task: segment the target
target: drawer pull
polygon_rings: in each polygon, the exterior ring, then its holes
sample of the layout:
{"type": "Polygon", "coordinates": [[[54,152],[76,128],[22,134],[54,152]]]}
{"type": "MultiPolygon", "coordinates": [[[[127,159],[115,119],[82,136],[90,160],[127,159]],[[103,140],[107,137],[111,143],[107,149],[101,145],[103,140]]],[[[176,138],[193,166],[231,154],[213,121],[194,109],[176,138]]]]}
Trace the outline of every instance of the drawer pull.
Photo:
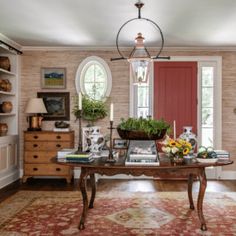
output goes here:
{"type": "Polygon", "coordinates": [[[38,147],[38,144],[33,144],[33,147],[38,147]]]}
{"type": "Polygon", "coordinates": [[[57,144],[56,147],[59,147],[57,148],[61,147],[61,144],[57,144]]]}
{"type": "Polygon", "coordinates": [[[33,171],[37,171],[39,169],[37,168],[33,168],[33,171]]]}
{"type": "Polygon", "coordinates": [[[34,155],[33,158],[37,159],[38,157],[38,155],[34,155]]]}
{"type": "Polygon", "coordinates": [[[56,171],[61,171],[61,168],[56,168],[56,171]]]}
{"type": "Polygon", "coordinates": [[[35,134],[34,139],[38,139],[38,136],[36,135],[35,134]]]}
{"type": "Polygon", "coordinates": [[[61,136],[59,135],[55,137],[58,139],[61,139],[61,136]]]}

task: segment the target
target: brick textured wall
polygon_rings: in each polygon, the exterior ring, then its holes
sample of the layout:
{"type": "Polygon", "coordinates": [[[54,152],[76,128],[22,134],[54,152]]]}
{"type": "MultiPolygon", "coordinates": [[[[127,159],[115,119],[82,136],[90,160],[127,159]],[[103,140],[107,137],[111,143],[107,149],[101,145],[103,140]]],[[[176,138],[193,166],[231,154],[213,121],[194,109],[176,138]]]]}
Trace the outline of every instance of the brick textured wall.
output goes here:
{"type": "MultiPolygon", "coordinates": [[[[109,106],[111,100],[114,104],[114,123],[118,124],[121,117],[128,117],[129,113],[129,64],[125,61],[110,62],[110,58],[117,56],[117,52],[112,50],[82,51],[70,51],[62,50],[60,51],[25,51],[22,57],[21,82],[20,119],[20,148],[21,158],[22,160],[23,140],[23,131],[27,129],[26,117],[24,113],[25,105],[29,98],[37,96],[37,92],[48,92],[53,91],[70,92],[71,101],[70,104],[70,111],[73,107],[73,101],[72,97],[76,95],[75,80],[76,71],[79,65],[86,57],[95,55],[104,59],[108,64],[111,70],[113,81],[111,95],[107,105],[109,106]],[[65,67],[67,72],[67,85],[66,89],[58,90],[41,89],[41,67],[65,67]]],[[[236,116],[233,112],[233,110],[236,106],[236,98],[235,94],[236,90],[236,52],[208,51],[187,51],[183,52],[173,51],[163,53],[163,55],[178,56],[222,56],[223,65],[222,78],[222,112],[223,148],[231,151],[232,159],[236,160],[236,147],[235,143],[236,137],[236,116]]],[[[96,125],[102,126],[102,133],[104,134],[108,133],[109,117],[97,122],[96,125]]],[[[74,131],[75,129],[76,141],[78,136],[78,123],[71,112],[70,126],[74,131]]],[[[43,121],[43,130],[52,129],[54,126],[54,122],[48,121],[43,121]]],[[[235,170],[236,164],[224,168],[227,170],[235,170]]]]}

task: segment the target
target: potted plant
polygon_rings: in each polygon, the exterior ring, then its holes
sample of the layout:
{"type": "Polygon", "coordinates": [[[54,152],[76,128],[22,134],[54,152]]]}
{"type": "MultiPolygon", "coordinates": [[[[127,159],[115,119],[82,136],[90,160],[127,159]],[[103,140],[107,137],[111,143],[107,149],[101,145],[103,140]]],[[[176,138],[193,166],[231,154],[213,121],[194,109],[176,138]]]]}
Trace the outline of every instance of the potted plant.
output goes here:
{"type": "MultiPolygon", "coordinates": [[[[82,98],[82,118],[92,124],[96,121],[100,119],[102,119],[106,117],[108,113],[108,111],[104,101],[96,100],[95,100],[83,95],[82,98]]],[[[76,96],[75,101],[75,105],[72,111],[76,118],[77,118],[79,114],[79,110],[78,99],[76,96]]]]}
{"type": "Polygon", "coordinates": [[[170,125],[162,119],[160,120],[151,119],[151,118],[146,119],[141,117],[142,118],[129,118],[126,120],[122,117],[121,122],[117,127],[117,129],[118,133],[122,139],[127,139],[146,140],[155,140],[162,139],[165,135],[167,131],[170,127],[170,125]]]}

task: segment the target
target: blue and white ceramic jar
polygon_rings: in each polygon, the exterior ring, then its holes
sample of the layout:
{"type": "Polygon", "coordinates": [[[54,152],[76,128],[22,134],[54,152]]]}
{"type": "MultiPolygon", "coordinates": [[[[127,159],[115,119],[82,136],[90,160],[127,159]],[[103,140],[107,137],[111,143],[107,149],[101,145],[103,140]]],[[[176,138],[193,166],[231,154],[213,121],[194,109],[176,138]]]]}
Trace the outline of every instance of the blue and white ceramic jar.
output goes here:
{"type": "Polygon", "coordinates": [[[194,152],[197,144],[197,138],[196,133],[195,135],[192,131],[192,127],[190,126],[184,126],[183,129],[183,133],[178,137],[189,142],[190,144],[191,142],[192,147],[192,151],[191,149],[190,154],[191,156],[194,152]]]}

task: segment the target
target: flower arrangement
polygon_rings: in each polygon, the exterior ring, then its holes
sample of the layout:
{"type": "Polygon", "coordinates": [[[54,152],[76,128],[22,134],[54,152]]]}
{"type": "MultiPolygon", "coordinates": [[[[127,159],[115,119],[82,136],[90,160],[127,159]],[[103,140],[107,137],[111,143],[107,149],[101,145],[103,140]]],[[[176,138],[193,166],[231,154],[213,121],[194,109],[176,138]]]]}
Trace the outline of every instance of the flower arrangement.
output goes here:
{"type": "Polygon", "coordinates": [[[188,155],[192,148],[192,144],[187,141],[183,139],[177,139],[175,140],[167,136],[165,140],[162,143],[161,141],[162,146],[163,144],[162,151],[170,156],[175,157],[182,158],[187,155],[188,155]]]}

